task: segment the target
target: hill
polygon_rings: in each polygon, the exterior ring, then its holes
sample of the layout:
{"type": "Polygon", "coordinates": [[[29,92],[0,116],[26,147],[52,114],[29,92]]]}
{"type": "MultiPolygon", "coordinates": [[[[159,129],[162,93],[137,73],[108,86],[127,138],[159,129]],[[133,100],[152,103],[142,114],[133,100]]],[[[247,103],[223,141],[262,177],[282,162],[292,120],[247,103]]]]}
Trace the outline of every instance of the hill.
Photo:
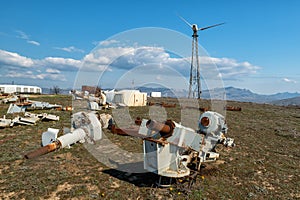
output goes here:
{"type": "MultiPolygon", "coordinates": [[[[215,99],[215,96],[221,96],[221,98],[223,98],[224,90],[226,95],[226,100],[238,101],[243,102],[267,103],[268,103],[279,100],[300,96],[300,93],[292,93],[286,92],[282,93],[278,93],[270,95],[257,94],[247,89],[244,89],[232,87],[226,87],[224,88],[217,88],[210,91],[208,90],[204,90],[201,97],[205,99],[209,99],[211,98],[211,94],[212,92],[217,95],[212,95],[215,99]]],[[[188,95],[188,91],[184,90],[171,90],[167,88],[154,88],[140,87],[138,89],[149,94],[153,91],[157,91],[162,92],[162,96],[167,97],[187,97],[188,95]]]]}
{"type": "Polygon", "coordinates": [[[275,105],[286,106],[300,106],[300,96],[292,98],[291,98],[279,100],[270,102],[271,103],[275,105]]]}
{"type": "MultiPolygon", "coordinates": [[[[226,95],[226,99],[229,100],[245,102],[267,103],[274,101],[279,100],[300,96],[300,93],[288,93],[290,92],[271,94],[273,95],[267,95],[254,93],[251,91],[247,89],[243,89],[232,87],[226,87],[225,90],[226,95]]],[[[208,92],[207,90],[203,92],[203,98],[210,98],[209,91],[208,92]]],[[[224,89],[214,89],[213,91],[216,93],[222,93],[223,90],[224,92],[224,89]]]]}

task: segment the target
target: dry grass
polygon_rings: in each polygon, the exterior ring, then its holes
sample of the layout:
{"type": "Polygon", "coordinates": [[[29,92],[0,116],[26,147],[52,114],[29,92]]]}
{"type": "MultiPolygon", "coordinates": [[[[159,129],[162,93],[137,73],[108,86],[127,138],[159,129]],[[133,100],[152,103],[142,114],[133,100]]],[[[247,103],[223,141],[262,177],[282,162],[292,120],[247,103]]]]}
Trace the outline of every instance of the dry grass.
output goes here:
{"type": "MultiPolygon", "coordinates": [[[[237,146],[231,149],[217,147],[222,162],[206,166],[202,171],[192,189],[189,193],[179,193],[178,187],[166,188],[156,188],[154,184],[157,177],[151,173],[137,174],[130,174],[109,168],[96,160],[81,144],[73,145],[71,149],[63,149],[28,161],[23,158],[24,154],[40,146],[42,132],[46,131],[48,127],[58,128],[70,126],[70,113],[61,111],[47,111],[53,114],[59,115],[61,119],[59,122],[40,122],[34,126],[19,126],[11,128],[0,129],[0,148],[1,152],[0,161],[0,199],[146,199],[300,199],[300,151],[299,147],[300,141],[300,109],[296,107],[291,108],[260,104],[232,102],[226,102],[230,105],[243,107],[241,112],[227,112],[226,118],[229,129],[228,135],[236,140],[237,146]]],[[[121,147],[132,152],[142,152],[141,139],[115,135],[106,130],[104,132],[107,137],[121,147]]],[[[161,108],[140,107],[128,109],[133,120],[138,116],[148,118],[155,117],[155,111],[161,108]]],[[[37,99],[66,106],[71,104],[71,98],[67,96],[51,96],[43,97],[39,96],[37,99]]],[[[188,116],[183,117],[179,107],[163,109],[167,117],[177,121],[188,116]]],[[[8,105],[0,104],[0,116],[6,113],[8,105]]],[[[174,99],[162,99],[157,100],[172,103],[176,103],[174,99]]],[[[209,101],[202,101],[201,105],[205,106],[209,105],[209,101]]],[[[194,115],[190,110],[190,116],[194,115]]]]}

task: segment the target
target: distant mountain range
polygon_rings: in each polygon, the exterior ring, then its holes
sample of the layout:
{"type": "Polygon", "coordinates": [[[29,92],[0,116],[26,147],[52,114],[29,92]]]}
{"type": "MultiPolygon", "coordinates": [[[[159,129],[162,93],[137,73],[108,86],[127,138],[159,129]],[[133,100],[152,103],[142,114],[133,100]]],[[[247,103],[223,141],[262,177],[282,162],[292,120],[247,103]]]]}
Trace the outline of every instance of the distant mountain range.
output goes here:
{"type": "MultiPolygon", "coordinates": [[[[282,105],[289,105],[291,104],[300,105],[300,93],[291,93],[287,92],[274,94],[270,95],[266,95],[254,93],[247,89],[243,89],[232,87],[228,87],[224,88],[217,88],[211,91],[207,90],[204,90],[201,97],[205,99],[215,98],[220,99],[224,97],[224,90],[226,95],[226,100],[238,101],[245,102],[268,103],[282,105]],[[285,102],[286,98],[288,100],[285,102]]],[[[143,92],[147,92],[149,94],[152,92],[162,92],[163,97],[188,97],[188,91],[184,90],[172,90],[165,88],[152,88],[140,87],[139,90],[143,92]]]]}
{"type": "MultiPolygon", "coordinates": [[[[228,100],[239,101],[243,102],[247,102],[266,103],[270,103],[279,100],[287,99],[291,98],[298,97],[300,96],[300,93],[292,93],[286,92],[282,93],[278,93],[270,95],[266,95],[254,93],[251,91],[247,89],[243,89],[232,87],[227,87],[225,88],[226,98],[228,100]]],[[[209,98],[209,91],[205,90],[207,91],[203,91],[203,98],[209,98]]],[[[214,89],[215,94],[216,93],[222,93],[220,92],[225,90],[224,89],[214,89]]]]}
{"type": "Polygon", "coordinates": [[[276,105],[285,106],[300,106],[300,96],[292,98],[291,98],[279,100],[273,101],[271,103],[276,105]]]}
{"type": "MultiPolygon", "coordinates": [[[[248,89],[244,89],[232,87],[228,87],[224,88],[217,88],[210,91],[208,90],[203,90],[201,98],[208,99],[212,98],[219,99],[223,99],[223,96],[226,94],[226,100],[239,101],[244,102],[267,103],[286,106],[291,105],[296,105],[300,106],[300,93],[290,93],[288,92],[272,94],[273,95],[266,95],[254,93],[248,89]],[[225,90],[225,94],[224,93],[225,90]]],[[[151,92],[161,92],[163,97],[188,97],[188,91],[183,89],[181,90],[176,89],[174,90],[166,88],[158,88],[138,87],[137,90],[148,93],[149,96],[151,92]]],[[[60,92],[62,94],[68,94],[71,89],[61,89],[60,92]]],[[[48,94],[52,93],[51,89],[43,88],[43,93],[48,94]]],[[[104,90],[110,90],[109,88],[104,90]]],[[[130,87],[126,89],[131,89],[130,87]]]]}

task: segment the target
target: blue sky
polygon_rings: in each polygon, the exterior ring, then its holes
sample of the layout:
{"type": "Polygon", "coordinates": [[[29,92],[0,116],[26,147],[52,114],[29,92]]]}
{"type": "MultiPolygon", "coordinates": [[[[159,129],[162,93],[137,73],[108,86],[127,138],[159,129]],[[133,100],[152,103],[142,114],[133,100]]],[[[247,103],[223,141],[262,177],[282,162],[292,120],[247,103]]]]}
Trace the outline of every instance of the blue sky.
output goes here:
{"type": "MultiPolygon", "coordinates": [[[[191,1],[186,0],[144,1],[94,1],[90,0],[82,1],[33,0],[21,1],[1,1],[0,14],[0,83],[31,84],[47,87],[59,86],[63,88],[72,87],[78,78],[78,71],[83,73],[82,66],[88,65],[89,72],[84,77],[88,84],[88,79],[99,82],[102,87],[111,87],[121,83],[125,86],[132,84],[142,84],[143,79],[146,85],[153,79],[153,83],[159,80],[168,79],[168,87],[179,87],[175,75],[169,78],[163,76],[163,66],[168,66],[167,75],[172,69],[188,80],[189,66],[188,68],[189,51],[185,49],[186,55],[175,55],[174,50],[164,46],[164,37],[154,36],[149,33],[135,35],[133,30],[137,28],[147,31],[147,27],[157,27],[172,31],[176,34],[191,39],[192,30],[177,16],[182,16],[191,23],[197,23],[199,27],[203,27],[222,22],[227,24],[214,28],[199,33],[199,43],[208,52],[204,56],[214,62],[222,77],[224,85],[250,89],[254,92],[268,94],[280,92],[300,92],[300,70],[299,66],[300,38],[300,1],[294,0],[285,1],[281,0],[233,0],[227,1],[223,0],[191,1]],[[131,35],[132,42],[124,46],[124,41],[117,41],[123,38],[122,33],[128,34],[128,30],[131,35]],[[133,68],[146,65],[144,75],[140,72],[130,77],[128,72],[138,71],[133,68]],[[112,54],[124,51],[128,53],[117,60],[112,54]],[[157,68],[155,80],[146,69],[155,69],[157,68]],[[113,58],[115,65],[100,67],[111,62],[113,58]],[[129,75],[118,82],[125,74],[129,75]],[[111,43],[107,47],[105,40],[111,43]],[[90,65],[92,57],[94,64],[90,65]],[[135,43],[134,38],[140,42],[135,43]]],[[[206,63],[204,58],[202,63],[203,71],[210,70],[210,65],[206,63]]],[[[191,41],[183,39],[180,41],[187,41],[186,46],[191,48],[191,41]]],[[[175,38],[173,44],[180,43],[175,38]]]]}

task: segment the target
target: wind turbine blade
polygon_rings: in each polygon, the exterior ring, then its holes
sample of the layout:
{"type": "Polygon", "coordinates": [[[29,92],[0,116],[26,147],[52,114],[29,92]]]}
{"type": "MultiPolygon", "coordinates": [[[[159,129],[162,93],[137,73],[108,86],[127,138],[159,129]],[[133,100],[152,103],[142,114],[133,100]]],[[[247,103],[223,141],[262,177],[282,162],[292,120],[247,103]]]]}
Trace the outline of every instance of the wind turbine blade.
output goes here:
{"type": "Polygon", "coordinates": [[[226,23],[221,23],[217,24],[210,26],[197,29],[200,30],[200,31],[208,29],[214,27],[219,26],[224,24],[226,23]]]}
{"type": "Polygon", "coordinates": [[[182,20],[189,26],[192,28],[192,24],[189,23],[189,22],[179,15],[178,15],[181,19],[182,20]]]}

